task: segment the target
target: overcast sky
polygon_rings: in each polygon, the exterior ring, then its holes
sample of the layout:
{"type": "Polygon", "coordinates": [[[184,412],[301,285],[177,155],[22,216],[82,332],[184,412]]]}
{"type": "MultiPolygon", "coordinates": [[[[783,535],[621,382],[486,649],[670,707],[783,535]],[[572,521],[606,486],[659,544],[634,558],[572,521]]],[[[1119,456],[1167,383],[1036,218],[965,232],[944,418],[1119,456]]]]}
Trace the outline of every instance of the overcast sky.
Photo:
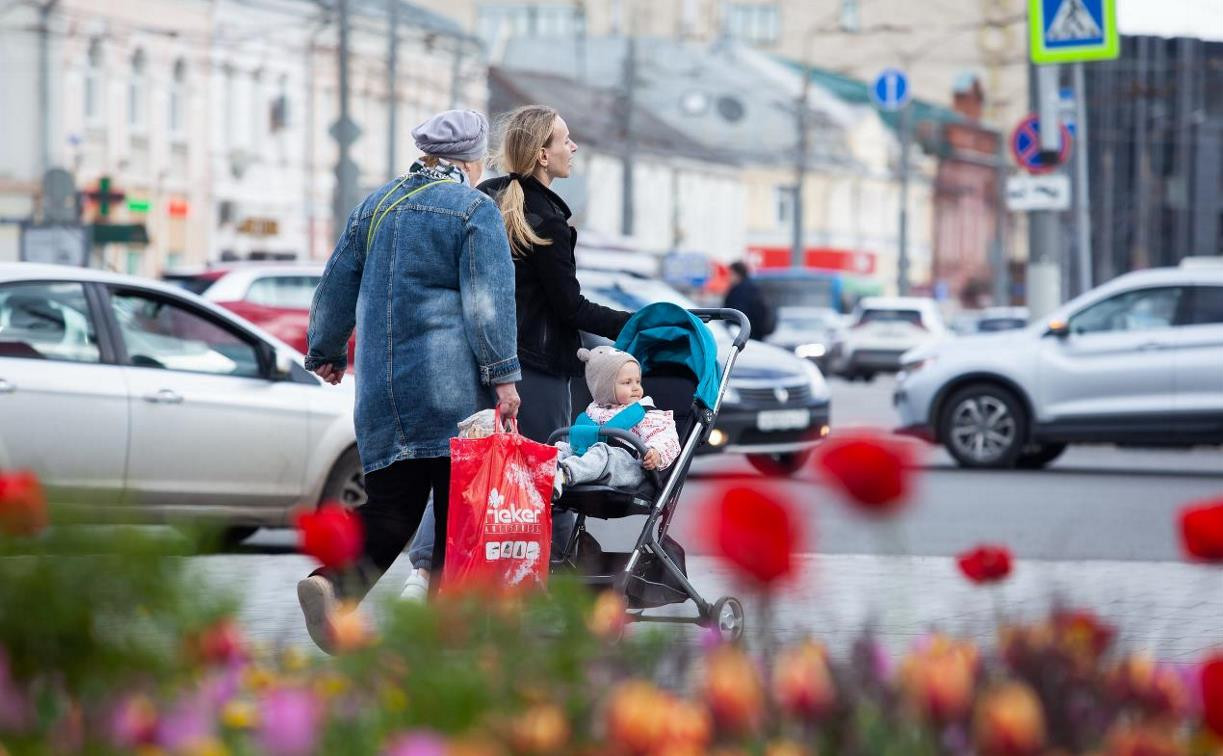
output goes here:
{"type": "Polygon", "coordinates": [[[1118,25],[1122,34],[1144,34],[1164,36],[1184,36],[1223,41],[1223,0],[1117,0],[1118,25]]]}

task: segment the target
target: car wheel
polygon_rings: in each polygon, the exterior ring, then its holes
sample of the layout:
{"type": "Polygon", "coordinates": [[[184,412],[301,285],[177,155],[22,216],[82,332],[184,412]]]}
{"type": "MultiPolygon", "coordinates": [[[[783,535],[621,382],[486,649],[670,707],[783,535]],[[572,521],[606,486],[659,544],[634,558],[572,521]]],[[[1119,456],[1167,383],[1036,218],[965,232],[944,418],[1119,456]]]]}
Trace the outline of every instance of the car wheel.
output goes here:
{"type": "Polygon", "coordinates": [[[782,477],[795,475],[806,465],[812,453],[810,449],[805,451],[774,454],[747,454],[747,461],[759,472],[767,476],[775,476],[782,477]]]}
{"type": "Polygon", "coordinates": [[[1041,444],[1027,447],[1016,461],[1016,467],[1022,469],[1042,469],[1062,455],[1067,448],[1067,444],[1061,443],[1052,443],[1050,444],[1041,444]]]}
{"type": "Polygon", "coordinates": [[[1026,432],[1026,418],[1022,405],[1010,391],[991,384],[975,384],[956,391],[944,405],[940,425],[940,438],[950,453],[963,467],[978,468],[1008,468],[1014,466],[1023,449],[1026,432]]]}
{"type": "Polygon", "coordinates": [[[335,501],[350,509],[356,509],[365,503],[366,495],[362,465],[356,448],[350,448],[342,454],[333,467],[322,492],[320,503],[335,501]]]}

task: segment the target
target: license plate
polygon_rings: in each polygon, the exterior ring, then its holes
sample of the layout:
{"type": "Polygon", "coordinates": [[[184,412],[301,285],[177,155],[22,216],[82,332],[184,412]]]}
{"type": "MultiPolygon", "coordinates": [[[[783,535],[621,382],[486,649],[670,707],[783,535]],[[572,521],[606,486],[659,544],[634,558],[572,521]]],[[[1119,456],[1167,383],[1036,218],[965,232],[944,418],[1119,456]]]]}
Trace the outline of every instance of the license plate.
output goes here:
{"type": "Polygon", "coordinates": [[[804,428],[808,426],[810,422],[809,411],[805,410],[778,410],[762,411],[757,414],[756,423],[759,430],[769,431],[804,428]]]}

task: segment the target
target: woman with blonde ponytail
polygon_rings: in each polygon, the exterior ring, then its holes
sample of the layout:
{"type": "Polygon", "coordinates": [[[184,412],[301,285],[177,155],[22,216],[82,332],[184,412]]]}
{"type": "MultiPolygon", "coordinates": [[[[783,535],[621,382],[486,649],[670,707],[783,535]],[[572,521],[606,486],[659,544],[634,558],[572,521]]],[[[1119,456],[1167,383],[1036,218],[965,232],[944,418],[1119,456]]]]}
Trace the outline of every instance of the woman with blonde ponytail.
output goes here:
{"type": "Polygon", "coordinates": [[[571,424],[570,378],[583,375],[583,364],[577,359],[581,330],[614,340],[631,314],[597,305],[582,296],[576,274],[574,251],[577,233],[568,223],[571,213],[563,199],[550,189],[554,179],[569,177],[576,148],[565,121],[554,108],[532,104],[510,112],[500,121],[498,167],[508,175],[483,182],[477,188],[494,198],[501,210],[515,263],[518,352],[524,375],[518,386],[524,409],[518,421],[523,435],[545,443],[551,431],[571,424]]]}

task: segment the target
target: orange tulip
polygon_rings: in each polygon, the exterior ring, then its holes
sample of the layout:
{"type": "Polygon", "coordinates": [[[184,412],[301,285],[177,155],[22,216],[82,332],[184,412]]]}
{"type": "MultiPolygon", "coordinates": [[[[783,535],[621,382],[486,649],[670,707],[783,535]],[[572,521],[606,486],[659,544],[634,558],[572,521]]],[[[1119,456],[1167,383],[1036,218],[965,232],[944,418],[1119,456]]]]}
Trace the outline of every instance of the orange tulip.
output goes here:
{"type": "Polygon", "coordinates": [[[682,699],[673,699],[668,710],[664,729],[662,750],[670,756],[688,752],[704,753],[712,737],[713,726],[710,714],[704,707],[682,699]]]}
{"type": "Polygon", "coordinates": [[[1135,701],[1151,713],[1157,715],[1174,715],[1184,711],[1188,701],[1188,694],[1182,682],[1172,669],[1158,664],[1149,655],[1135,654],[1120,661],[1112,671],[1109,678],[1117,694],[1122,698],[1135,701]]]}
{"type": "Polygon", "coordinates": [[[619,685],[611,694],[605,710],[605,721],[608,738],[614,743],[627,749],[632,753],[646,753],[657,747],[661,741],[668,725],[666,720],[668,696],[649,682],[641,680],[630,680],[619,685]]]}
{"type": "Polygon", "coordinates": [[[620,637],[628,620],[626,604],[620,595],[613,591],[604,591],[597,599],[587,620],[588,629],[597,637],[608,640],[614,640],[620,637]]]}
{"type": "Polygon", "coordinates": [[[1042,707],[1035,693],[1027,686],[1021,683],[1007,683],[987,693],[977,705],[974,727],[976,742],[980,753],[986,756],[1023,756],[1040,752],[1045,740],[1045,725],[1042,707]]]}
{"type": "Polygon", "coordinates": [[[1186,749],[1177,739],[1174,732],[1166,728],[1129,724],[1117,726],[1108,734],[1104,751],[1109,756],[1181,756],[1186,753],[1186,749]]]}
{"type": "Polygon", "coordinates": [[[816,719],[827,715],[836,704],[836,691],[824,647],[811,641],[806,641],[798,646],[782,651],[775,664],[773,675],[773,695],[778,704],[787,712],[797,717],[816,719]]]}
{"type": "Polygon", "coordinates": [[[568,741],[570,734],[569,724],[563,710],[554,704],[540,704],[532,707],[518,717],[511,726],[511,739],[516,750],[529,753],[557,753],[568,741]]]}
{"type": "Polygon", "coordinates": [[[340,607],[332,621],[332,633],[335,649],[340,653],[356,651],[370,646],[377,638],[367,617],[357,609],[355,603],[347,602],[340,607]]]}
{"type": "Polygon", "coordinates": [[[966,715],[970,708],[977,668],[978,655],[976,647],[940,635],[934,637],[927,648],[911,655],[902,662],[899,675],[901,690],[910,706],[923,716],[935,722],[946,722],[960,719],[966,715]]]}
{"type": "Polygon", "coordinates": [[[763,685],[759,674],[751,659],[739,649],[731,646],[720,646],[707,656],[704,695],[718,725],[731,732],[742,732],[754,730],[761,722],[763,715],[763,685]]]}

